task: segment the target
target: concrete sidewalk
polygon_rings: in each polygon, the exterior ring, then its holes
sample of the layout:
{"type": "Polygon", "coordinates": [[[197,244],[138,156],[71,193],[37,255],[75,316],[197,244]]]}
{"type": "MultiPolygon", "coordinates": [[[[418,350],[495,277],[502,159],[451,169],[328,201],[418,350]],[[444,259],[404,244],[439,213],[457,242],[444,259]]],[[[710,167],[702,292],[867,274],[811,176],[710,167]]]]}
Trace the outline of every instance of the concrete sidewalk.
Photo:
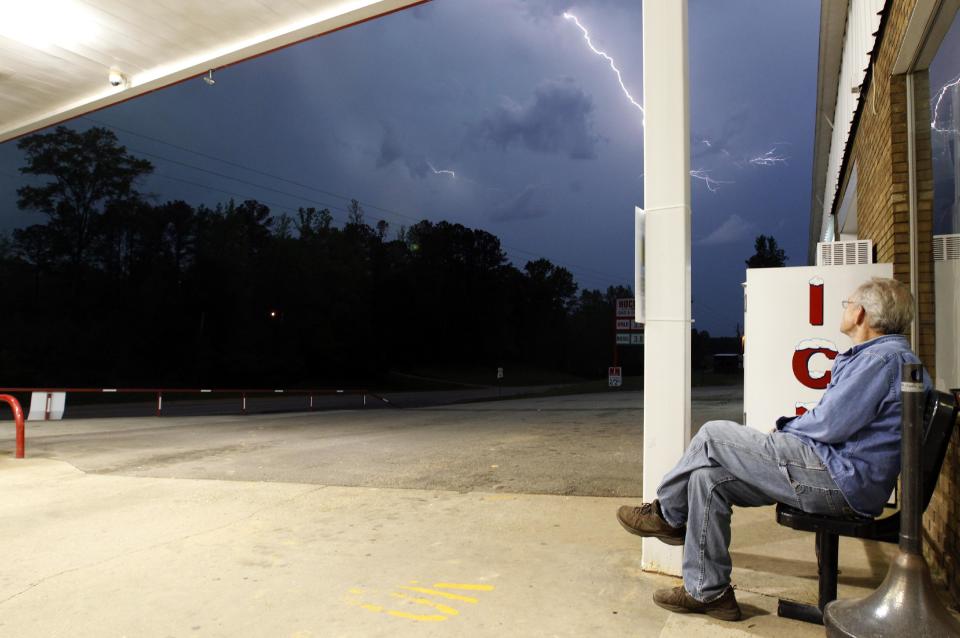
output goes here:
{"type": "MultiPolygon", "coordinates": [[[[304,484],[88,475],[61,461],[1,459],[0,464],[0,543],[7,557],[0,573],[0,635],[5,636],[641,636],[821,636],[822,628],[775,617],[776,594],[813,599],[816,587],[812,537],[775,526],[770,508],[737,511],[733,533],[738,597],[748,618],[738,624],[667,613],[649,602],[653,590],[679,581],[639,571],[640,539],[622,532],[612,515],[622,499],[326,486],[304,484]]],[[[880,582],[893,547],[844,540],[841,550],[842,595],[862,594],[880,582]]]]}
{"type": "MultiPolygon", "coordinates": [[[[772,508],[736,510],[733,523],[734,584],[747,618],[738,624],[667,613],[650,602],[654,590],[680,581],[640,571],[640,538],[624,533],[613,516],[618,505],[638,502],[642,487],[642,395],[626,392],[524,399],[424,409],[335,411],[276,415],[96,419],[27,424],[27,460],[12,460],[13,428],[0,428],[0,543],[7,556],[0,571],[0,638],[224,636],[403,637],[436,636],[476,637],[765,636],[823,636],[823,628],[776,617],[777,596],[814,602],[817,586],[813,536],[776,526],[772,508]]],[[[882,581],[895,546],[841,539],[840,597],[863,596],[882,581]]],[[[738,417],[743,408],[738,388],[696,388],[692,400],[693,422],[738,417]]]]}

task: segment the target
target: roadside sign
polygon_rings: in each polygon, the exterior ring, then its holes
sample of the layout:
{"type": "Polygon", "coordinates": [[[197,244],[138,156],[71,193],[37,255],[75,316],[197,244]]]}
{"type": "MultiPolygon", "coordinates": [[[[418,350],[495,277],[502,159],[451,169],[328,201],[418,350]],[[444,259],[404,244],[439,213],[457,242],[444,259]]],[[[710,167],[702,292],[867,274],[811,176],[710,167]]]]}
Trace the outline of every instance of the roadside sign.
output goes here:
{"type": "Polygon", "coordinates": [[[622,387],[622,371],[621,367],[617,366],[612,366],[608,368],[608,387],[622,387]]]}
{"type": "Polygon", "coordinates": [[[640,333],[644,332],[644,325],[635,321],[635,298],[621,298],[616,300],[615,321],[615,328],[617,332],[636,332],[640,333]]]}
{"type": "MultiPolygon", "coordinates": [[[[617,298],[615,307],[614,330],[615,336],[614,349],[620,346],[644,345],[644,325],[635,321],[635,298],[617,298]]],[[[615,353],[614,363],[619,362],[615,353]]]]}
{"type": "Polygon", "coordinates": [[[504,378],[504,371],[503,367],[498,367],[497,370],[497,379],[501,379],[504,378]]]}

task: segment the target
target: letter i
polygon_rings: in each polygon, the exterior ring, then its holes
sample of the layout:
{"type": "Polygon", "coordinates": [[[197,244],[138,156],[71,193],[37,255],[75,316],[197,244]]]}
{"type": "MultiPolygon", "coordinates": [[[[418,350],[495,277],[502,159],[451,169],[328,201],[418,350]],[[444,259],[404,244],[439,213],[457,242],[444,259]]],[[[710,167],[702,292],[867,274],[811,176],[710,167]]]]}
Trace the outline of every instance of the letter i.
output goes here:
{"type": "Polygon", "coordinates": [[[824,280],[819,277],[815,277],[809,280],[809,323],[814,326],[822,326],[824,322],[823,318],[824,312],[824,280]]]}

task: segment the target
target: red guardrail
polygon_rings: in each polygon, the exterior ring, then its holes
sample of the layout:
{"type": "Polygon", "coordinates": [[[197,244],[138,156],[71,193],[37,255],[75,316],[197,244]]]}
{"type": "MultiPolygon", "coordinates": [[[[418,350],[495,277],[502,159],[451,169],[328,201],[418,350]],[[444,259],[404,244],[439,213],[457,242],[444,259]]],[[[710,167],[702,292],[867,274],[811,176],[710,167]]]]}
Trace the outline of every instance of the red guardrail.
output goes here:
{"type": "MultiPolygon", "coordinates": [[[[314,410],[314,396],[355,395],[362,395],[365,407],[368,395],[390,405],[388,400],[365,389],[271,389],[255,388],[251,389],[179,388],[50,388],[28,387],[13,387],[11,388],[0,388],[0,392],[19,393],[52,393],[151,394],[156,394],[156,416],[161,416],[164,395],[181,394],[226,394],[241,395],[241,413],[247,414],[246,405],[248,395],[300,395],[308,397],[308,409],[314,410]]],[[[16,398],[8,397],[15,402],[16,398]]],[[[16,407],[19,411],[19,402],[16,407]]]]}
{"type": "Polygon", "coordinates": [[[16,432],[16,449],[15,458],[21,459],[25,457],[25,423],[22,409],[18,401],[15,397],[5,394],[0,394],[0,402],[4,402],[10,405],[14,417],[16,432]]]}

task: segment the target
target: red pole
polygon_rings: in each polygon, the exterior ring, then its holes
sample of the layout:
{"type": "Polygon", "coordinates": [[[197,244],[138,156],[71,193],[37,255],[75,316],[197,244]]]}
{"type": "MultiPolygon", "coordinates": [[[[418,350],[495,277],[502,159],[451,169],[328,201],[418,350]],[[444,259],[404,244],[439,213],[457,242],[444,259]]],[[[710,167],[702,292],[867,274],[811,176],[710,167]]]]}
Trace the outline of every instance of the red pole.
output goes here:
{"type": "Polygon", "coordinates": [[[21,459],[25,457],[25,432],[24,417],[22,409],[16,398],[10,395],[0,395],[0,402],[4,402],[10,405],[15,422],[16,432],[16,450],[15,457],[21,459]]]}

